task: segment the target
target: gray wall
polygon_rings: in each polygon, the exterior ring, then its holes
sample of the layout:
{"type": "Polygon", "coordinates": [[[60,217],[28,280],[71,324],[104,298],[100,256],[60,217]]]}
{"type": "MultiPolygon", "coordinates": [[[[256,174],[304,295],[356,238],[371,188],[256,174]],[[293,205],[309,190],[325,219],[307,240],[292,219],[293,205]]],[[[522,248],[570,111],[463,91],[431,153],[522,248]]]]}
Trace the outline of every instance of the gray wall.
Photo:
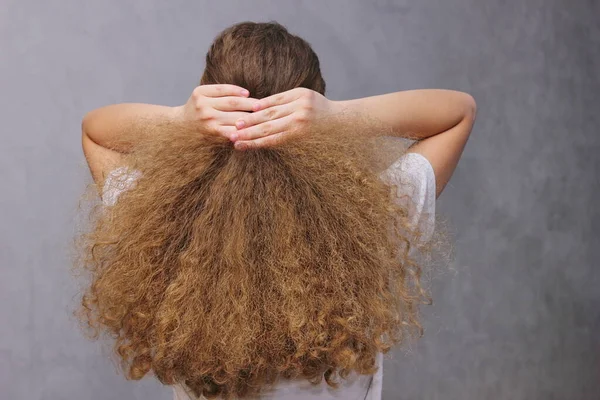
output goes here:
{"type": "Polygon", "coordinates": [[[98,345],[84,340],[68,313],[76,298],[76,288],[70,276],[67,250],[71,240],[78,196],[90,178],[81,150],[79,125],[84,112],[107,103],[134,101],[175,105],[184,102],[200,76],[207,47],[219,30],[240,20],[277,20],[312,43],[321,59],[331,99],[353,98],[410,88],[441,87],[471,92],[479,103],[478,122],[455,176],[438,203],[439,209],[455,224],[457,257],[449,272],[438,275],[433,284],[434,305],[424,308],[426,336],[407,351],[396,351],[384,368],[384,399],[600,399],[600,276],[598,272],[600,216],[597,205],[600,148],[599,128],[600,6],[598,1],[541,0],[501,1],[456,0],[286,1],[113,0],[91,1],[1,0],[0,5],[0,119],[2,126],[0,149],[0,399],[168,399],[171,392],[150,379],[134,383],[123,381],[98,345]]]}

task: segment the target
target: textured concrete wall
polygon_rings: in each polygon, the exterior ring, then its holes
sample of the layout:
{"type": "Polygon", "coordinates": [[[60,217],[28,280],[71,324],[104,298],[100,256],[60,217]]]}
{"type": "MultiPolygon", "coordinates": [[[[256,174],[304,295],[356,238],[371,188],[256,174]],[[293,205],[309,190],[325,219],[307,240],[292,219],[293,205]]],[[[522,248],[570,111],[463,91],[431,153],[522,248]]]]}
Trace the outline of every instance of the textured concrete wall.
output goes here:
{"type": "Polygon", "coordinates": [[[152,380],[124,382],[96,344],[85,341],[68,315],[77,291],[69,275],[68,254],[77,199],[89,176],[81,150],[79,125],[82,115],[90,109],[112,102],[135,101],[175,105],[184,102],[199,78],[208,45],[221,29],[241,20],[277,20],[312,43],[321,60],[331,99],[353,98],[410,88],[439,87],[469,91],[478,100],[479,114],[475,129],[455,176],[438,202],[440,211],[451,219],[456,233],[456,259],[448,273],[439,274],[433,282],[434,306],[424,308],[426,335],[408,351],[398,351],[384,363],[384,399],[600,399],[600,275],[598,271],[600,216],[597,205],[600,144],[599,132],[600,3],[596,1],[536,0],[514,1],[438,0],[418,1],[194,1],[122,0],[84,1],[2,0],[0,8],[0,187],[0,399],[142,399],[169,399],[170,391],[152,380]]]}

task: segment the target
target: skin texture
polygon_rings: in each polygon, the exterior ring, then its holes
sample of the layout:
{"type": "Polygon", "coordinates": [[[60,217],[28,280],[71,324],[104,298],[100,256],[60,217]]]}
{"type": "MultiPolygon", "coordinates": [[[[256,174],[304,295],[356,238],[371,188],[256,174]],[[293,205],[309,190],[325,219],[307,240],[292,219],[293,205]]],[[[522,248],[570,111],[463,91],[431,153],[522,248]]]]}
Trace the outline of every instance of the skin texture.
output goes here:
{"type": "Polygon", "coordinates": [[[443,236],[422,244],[420,230],[409,223],[410,206],[398,201],[396,184],[381,180],[378,174],[389,147],[384,138],[418,130],[419,140],[408,150],[426,153],[438,173],[448,178],[473,124],[469,96],[449,91],[391,94],[341,102],[328,101],[316,57],[308,44],[276,24],[239,23],[217,36],[207,55],[206,70],[185,105],[177,107],[137,104],[110,105],[86,114],[82,126],[83,148],[95,181],[94,190],[101,191],[108,173],[120,165],[141,172],[133,188],[122,193],[115,205],[92,210],[89,230],[81,233],[76,268],[89,276],[77,315],[92,336],[110,335],[127,378],[140,379],[150,372],[165,384],[183,384],[197,395],[225,398],[255,396],[278,379],[299,378],[319,382],[324,378],[331,387],[354,370],[365,375],[374,373],[376,352],[386,352],[410,336],[421,332],[417,306],[430,298],[421,285],[422,261],[442,247],[443,236]],[[423,121],[431,100],[446,111],[433,122],[423,121]],[[414,96],[421,96],[423,111],[411,109],[414,96]],[[447,136],[448,143],[431,142],[432,137],[447,136]],[[435,150],[450,143],[453,152],[435,150]],[[239,119],[246,122],[245,129],[234,126],[239,119]],[[397,116],[402,106],[410,116],[397,116]]]}

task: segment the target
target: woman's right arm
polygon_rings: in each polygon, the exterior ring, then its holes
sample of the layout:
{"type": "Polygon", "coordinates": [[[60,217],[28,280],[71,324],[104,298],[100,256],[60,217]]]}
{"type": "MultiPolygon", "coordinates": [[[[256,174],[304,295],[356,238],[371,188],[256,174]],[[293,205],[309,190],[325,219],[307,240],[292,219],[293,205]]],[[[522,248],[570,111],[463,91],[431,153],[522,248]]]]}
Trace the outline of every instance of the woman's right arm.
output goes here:
{"type": "Polygon", "coordinates": [[[108,172],[123,163],[123,155],[131,151],[135,144],[125,140],[130,132],[146,132],[150,134],[155,123],[168,121],[195,127],[199,133],[221,134],[225,136],[236,129],[234,125],[235,120],[246,114],[258,100],[247,97],[248,91],[236,85],[217,84],[196,86],[185,105],[173,107],[152,104],[124,103],[105,106],[88,112],[82,120],[82,148],[95,182],[101,187],[108,172]]]}
{"type": "Polygon", "coordinates": [[[418,140],[410,147],[409,152],[419,153],[429,160],[434,170],[436,181],[436,198],[440,195],[455,170],[473,126],[476,114],[476,103],[472,96],[466,93],[457,91],[436,89],[422,89],[396,92],[363,98],[336,102],[341,107],[360,112],[365,113],[378,119],[391,128],[396,135],[418,140]]]}

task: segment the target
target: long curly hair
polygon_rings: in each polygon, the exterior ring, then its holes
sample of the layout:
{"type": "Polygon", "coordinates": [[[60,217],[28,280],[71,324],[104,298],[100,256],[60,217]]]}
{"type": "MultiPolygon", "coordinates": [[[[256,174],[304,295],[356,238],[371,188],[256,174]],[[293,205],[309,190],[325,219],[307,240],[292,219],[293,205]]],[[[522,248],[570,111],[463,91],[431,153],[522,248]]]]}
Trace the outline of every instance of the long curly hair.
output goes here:
{"type": "MultiPolygon", "coordinates": [[[[397,183],[381,178],[387,162],[402,153],[404,147],[391,147],[385,128],[364,116],[349,127],[340,114],[316,122],[301,138],[274,147],[237,152],[228,139],[201,134],[174,123],[147,122],[134,132],[125,133],[123,138],[144,137],[126,158],[128,171],[141,171],[132,188],[121,193],[113,207],[98,205],[91,210],[88,228],[79,235],[75,269],[86,276],[84,292],[76,314],[93,339],[105,334],[114,340],[114,348],[128,379],[139,379],[152,372],[164,385],[182,384],[195,395],[210,398],[252,398],[282,379],[306,379],[316,384],[324,379],[333,388],[353,370],[361,374],[375,373],[377,352],[385,353],[408,336],[421,333],[417,304],[431,300],[421,285],[422,256],[433,248],[420,242],[420,231],[410,223],[408,203],[399,201],[397,183]]],[[[232,83],[249,89],[253,97],[259,98],[300,86],[324,93],[325,87],[317,57],[308,44],[278,24],[244,22],[222,31],[209,50],[201,84],[232,83]]]]}

